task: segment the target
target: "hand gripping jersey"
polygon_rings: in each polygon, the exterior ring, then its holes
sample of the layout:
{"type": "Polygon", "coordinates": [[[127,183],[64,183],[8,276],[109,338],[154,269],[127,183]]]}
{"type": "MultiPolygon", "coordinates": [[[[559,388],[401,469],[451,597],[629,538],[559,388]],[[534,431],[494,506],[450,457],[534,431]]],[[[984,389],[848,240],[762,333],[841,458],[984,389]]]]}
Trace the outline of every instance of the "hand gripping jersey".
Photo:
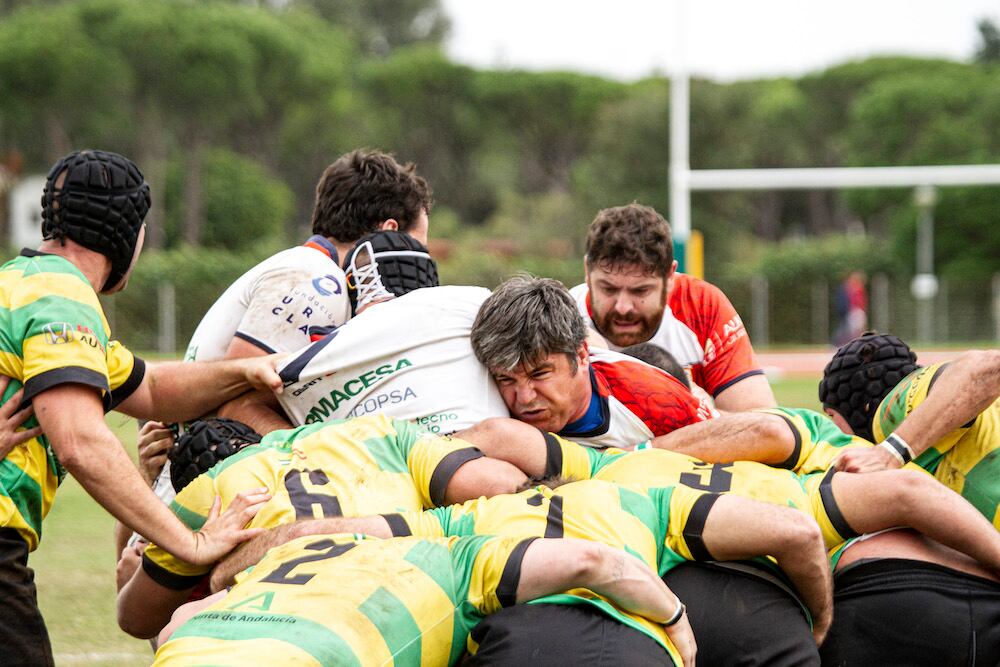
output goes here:
{"type": "Polygon", "coordinates": [[[323,236],[313,236],[304,245],[284,250],[259,263],[236,280],[216,301],[201,320],[188,346],[185,358],[189,360],[215,360],[223,358],[233,338],[241,338],[270,353],[294,351],[309,343],[308,326],[340,326],[349,319],[351,313],[345,276],[336,259],[336,249],[323,236]]]}
{"type": "Polygon", "coordinates": [[[157,652],[154,666],[203,664],[236,666],[317,665],[341,667],[387,665],[452,665],[463,655],[470,630],[484,617],[515,603],[523,556],[531,540],[478,537],[439,539],[400,538],[385,540],[346,535],[314,536],[297,539],[270,550],[258,564],[238,577],[238,582],[225,597],[184,623],[157,652]]]}
{"type": "MultiPolygon", "coordinates": [[[[0,267],[0,312],[4,313],[0,331],[0,373],[12,378],[3,397],[5,403],[19,388],[24,387],[23,404],[47,389],[66,383],[81,384],[94,387],[102,393],[105,410],[111,410],[135,391],[144,377],[145,364],[116,341],[110,340],[110,330],[96,293],[84,275],[69,261],[56,255],[24,250],[21,255],[0,267]]],[[[51,507],[56,490],[65,473],[44,434],[14,448],[0,463],[0,515],[2,526],[15,529],[33,551],[41,536],[42,521],[51,507]]],[[[37,420],[32,416],[19,430],[36,426],[37,420]]]]}
{"type": "MultiPolygon", "coordinates": [[[[996,401],[972,421],[951,432],[920,455],[914,462],[932,474],[942,483],[963,496],[1000,529],[1000,422],[1000,401],[996,401]]],[[[883,399],[873,419],[873,434],[880,441],[893,432],[912,411],[925,400],[934,383],[947,364],[943,363],[917,369],[905,378],[883,399]]]]}
{"type": "Polygon", "coordinates": [[[585,430],[574,429],[572,423],[560,431],[560,435],[593,447],[629,447],[695,422],[709,419],[716,414],[710,406],[692,394],[680,381],[661,370],[624,354],[592,348],[590,356],[591,380],[593,390],[600,402],[601,422],[598,427],[585,430]]]}
{"type": "MultiPolygon", "coordinates": [[[[741,319],[726,296],[714,285],[681,273],[675,273],[672,287],[660,326],[649,342],[671,353],[681,365],[688,369],[694,382],[714,397],[733,384],[749,376],[763,374],[755,359],[750,341],[741,319]]],[[[587,284],[581,284],[570,290],[591,329],[597,331],[592,315],[587,284]]],[[[613,350],[621,349],[612,345],[613,350]]]]}
{"type": "MultiPolygon", "coordinates": [[[[267,434],[258,445],[248,446],[195,479],[177,495],[170,507],[187,526],[197,531],[204,523],[216,495],[221,497],[224,510],[238,493],[265,486],[273,496],[248,525],[252,527],[271,527],[304,519],[415,511],[441,504],[451,477],[462,464],[482,456],[481,452],[463,440],[435,436],[412,424],[378,415],[365,418],[315,425],[267,434]]],[[[165,587],[182,590],[195,585],[211,567],[192,565],[151,544],[142,557],[145,573],[165,587]]]]}
{"type": "MultiPolygon", "coordinates": [[[[701,542],[700,528],[716,496],[680,486],[643,491],[598,480],[588,480],[563,485],[554,490],[544,486],[511,495],[500,495],[418,513],[409,512],[397,517],[387,517],[394,534],[427,537],[482,535],[586,539],[628,551],[662,575],[684,560],[710,559],[701,542]]],[[[661,627],[642,618],[622,611],[603,598],[586,589],[577,589],[566,594],[545,597],[534,602],[565,604],[592,604],[617,620],[655,639],[669,652],[677,665],[681,662],[674,647],[661,627]]]]}
{"type": "Polygon", "coordinates": [[[828,549],[834,548],[845,540],[857,535],[844,518],[832,494],[831,483],[834,471],[809,475],[800,475],[755,462],[741,461],[724,464],[711,464],[672,451],[657,449],[643,449],[632,453],[615,449],[599,451],[548,434],[546,473],[579,479],[596,479],[648,489],[679,484],[697,490],[713,493],[728,493],[756,500],[795,508],[814,518],[821,528],[828,549]]]}
{"type": "Polygon", "coordinates": [[[279,370],[286,387],[278,398],[293,423],[314,423],[334,419],[384,413],[400,419],[413,420],[436,433],[449,433],[466,428],[486,418],[510,415],[486,368],[476,360],[469,338],[472,324],[479,308],[490,292],[478,287],[449,286],[419,289],[384,303],[373,305],[347,324],[291,357],[279,370]]]}

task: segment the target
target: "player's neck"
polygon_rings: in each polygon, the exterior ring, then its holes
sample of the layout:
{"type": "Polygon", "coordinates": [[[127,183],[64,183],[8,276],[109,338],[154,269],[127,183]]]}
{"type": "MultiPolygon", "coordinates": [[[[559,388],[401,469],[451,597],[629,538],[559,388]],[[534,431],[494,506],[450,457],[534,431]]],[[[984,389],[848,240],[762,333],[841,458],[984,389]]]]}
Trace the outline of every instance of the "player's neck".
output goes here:
{"type": "Polygon", "coordinates": [[[104,255],[88,249],[69,239],[54,240],[43,240],[38,247],[38,251],[63,257],[82,272],[96,292],[106,282],[111,270],[111,263],[104,255]]]}

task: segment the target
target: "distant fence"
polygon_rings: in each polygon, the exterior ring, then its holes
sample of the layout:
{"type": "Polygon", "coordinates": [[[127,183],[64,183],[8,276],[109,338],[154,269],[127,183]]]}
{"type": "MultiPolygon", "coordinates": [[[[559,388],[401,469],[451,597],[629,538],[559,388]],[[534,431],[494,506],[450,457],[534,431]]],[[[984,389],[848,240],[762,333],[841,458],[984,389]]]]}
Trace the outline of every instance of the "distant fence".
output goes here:
{"type": "MultiPolygon", "coordinates": [[[[756,346],[831,343],[838,324],[834,300],[835,283],[816,281],[790,286],[773,287],[764,277],[756,277],[749,282],[722,285],[724,289],[743,319],[756,346]]],[[[1000,272],[990,281],[974,283],[941,279],[939,292],[931,302],[932,317],[931,336],[927,343],[992,342],[995,346],[1000,339],[1000,272]]],[[[868,327],[880,331],[893,333],[908,341],[918,342],[918,303],[909,290],[912,276],[890,276],[876,273],[868,283],[868,327]]]]}

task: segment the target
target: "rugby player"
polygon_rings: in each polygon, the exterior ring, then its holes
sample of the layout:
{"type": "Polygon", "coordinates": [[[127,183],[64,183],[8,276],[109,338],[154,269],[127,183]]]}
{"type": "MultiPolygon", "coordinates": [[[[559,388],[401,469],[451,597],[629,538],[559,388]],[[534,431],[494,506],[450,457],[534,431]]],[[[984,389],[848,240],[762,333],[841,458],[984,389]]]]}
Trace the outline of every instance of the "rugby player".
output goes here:
{"type": "Polygon", "coordinates": [[[196,364],[167,363],[148,366],[112,338],[96,292],[112,294],[125,288],[142,247],[145,232],[144,219],[150,203],[149,188],[137,166],[120,155],[99,151],[78,151],[59,160],[48,173],[42,200],[42,243],[37,250],[26,249],[0,269],[0,304],[7,314],[0,331],[6,352],[0,360],[0,373],[12,378],[3,395],[5,403],[20,391],[20,408],[30,401],[36,414],[24,425],[27,430],[40,426],[43,433],[14,447],[0,464],[0,592],[6,612],[0,630],[5,663],[52,664],[50,643],[36,601],[33,574],[27,564],[28,553],[35,549],[58,486],[68,470],[94,499],[119,520],[159,541],[165,548],[193,562],[211,562],[254,533],[241,530],[255,509],[253,497],[240,499],[221,520],[212,513],[200,531],[193,532],[156,499],[105,422],[104,412],[111,409],[143,418],[190,419],[254,386],[281,390],[272,357],[196,364]]]}
{"type": "MultiPolygon", "coordinates": [[[[683,606],[649,567],[624,551],[590,541],[570,539],[472,537],[427,539],[403,538],[384,540],[348,535],[307,536],[275,548],[230,590],[181,610],[166,632],[154,665],[223,664],[256,665],[298,664],[361,665],[454,665],[463,654],[470,631],[483,617],[513,605],[582,587],[592,590],[651,623],[672,626],[683,616],[683,606]]],[[[660,650],[659,664],[682,664],[681,658],[671,662],[653,641],[639,634],[637,644],[620,653],[611,645],[605,658],[594,665],[653,664],[628,661],[628,651],[660,650]]],[[[695,647],[692,639],[684,648],[683,664],[694,665],[695,647]]]]}
{"type": "MultiPolygon", "coordinates": [[[[199,526],[217,496],[226,508],[239,490],[249,485],[264,486],[273,496],[252,521],[251,527],[270,527],[303,518],[413,511],[466,500],[485,493],[490,495],[514,491],[527,480],[524,474],[508,463],[484,457],[479,450],[459,438],[440,438],[411,423],[379,415],[272,432],[258,442],[229,457],[182,488],[170,508],[189,525],[199,526]]],[[[140,566],[118,594],[118,624],[129,634],[142,638],[155,636],[208,572],[212,566],[173,556],[153,543],[147,547],[140,566]]]]}
{"type": "MultiPolygon", "coordinates": [[[[763,501],[796,507],[816,519],[822,529],[827,547],[834,548],[850,537],[898,526],[911,526],[933,540],[972,558],[993,573],[1000,571],[1000,535],[970,504],[919,470],[895,470],[861,475],[834,471],[804,476],[752,462],[709,464],[666,450],[645,449],[631,454],[616,450],[600,451],[535,431],[510,420],[495,420],[506,432],[493,431],[491,439],[477,438],[476,442],[490,456],[510,461],[530,476],[563,475],[578,479],[592,478],[647,487],[681,484],[716,493],[731,493],[763,501]]],[[[691,563],[671,570],[667,583],[690,604],[692,626],[702,641],[702,656],[709,657],[718,648],[718,660],[740,649],[739,640],[774,648],[789,642],[788,624],[767,624],[769,606],[783,603],[777,587],[754,590],[753,582],[737,573],[726,576],[691,563]],[[725,601],[717,606],[700,607],[696,601],[705,599],[725,601]],[[749,610],[747,615],[733,616],[735,609],[749,610]]],[[[874,539],[867,557],[897,557],[892,545],[880,551],[874,539]]],[[[953,594],[960,601],[968,587],[961,587],[953,594]]]]}
{"type": "Polygon", "coordinates": [[[676,271],[670,227],[666,220],[652,208],[634,204],[601,210],[588,229],[585,259],[586,282],[572,289],[571,293],[588,325],[604,337],[614,351],[638,343],[649,342],[670,352],[690,372],[695,384],[711,395],[719,409],[729,411],[775,406],[775,399],[765,376],[754,358],[752,346],[742,321],[725,295],[714,285],[676,271]]]}
{"type": "MultiPolygon", "coordinates": [[[[772,554],[808,603],[813,618],[816,643],[821,642],[830,621],[830,576],[822,537],[817,524],[796,510],[734,496],[722,496],[679,486],[643,491],[593,479],[560,485],[556,479],[517,494],[475,499],[461,505],[381,517],[321,520],[290,525],[256,538],[228,558],[213,575],[213,587],[227,583],[227,576],[255,561],[266,547],[295,536],[333,531],[362,532],[382,537],[414,535],[420,537],[464,536],[473,534],[518,537],[570,537],[597,541],[636,554],[662,575],[686,560],[729,560],[772,554]]],[[[673,655],[673,645],[682,646],[668,628],[669,643],[660,628],[626,616],[588,593],[540,600],[530,609],[506,610],[474,629],[472,638],[480,645],[474,664],[502,664],[535,663],[590,664],[609,650],[601,642],[614,637],[616,646],[628,647],[630,643],[622,636],[640,631],[654,638],[673,655]],[[586,613],[593,617],[589,623],[569,622],[586,613]],[[537,604],[545,602],[545,614],[541,611],[537,604]]],[[[617,656],[624,664],[649,664],[663,661],[663,654],[648,656],[646,663],[634,652],[624,648],[617,656]]],[[[814,644],[806,649],[815,658],[814,644]]]]}

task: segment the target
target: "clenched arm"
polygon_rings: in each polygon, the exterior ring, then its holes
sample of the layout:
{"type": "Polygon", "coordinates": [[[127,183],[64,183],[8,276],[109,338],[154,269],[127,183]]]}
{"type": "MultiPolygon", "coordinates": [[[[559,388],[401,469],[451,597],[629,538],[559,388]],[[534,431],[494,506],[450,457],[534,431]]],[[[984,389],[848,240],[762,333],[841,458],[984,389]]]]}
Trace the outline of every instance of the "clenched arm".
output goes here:
{"type": "Polygon", "coordinates": [[[268,356],[208,362],[166,362],[149,365],[138,388],[115,409],[137,418],[152,419],[168,422],[195,419],[214,409],[219,405],[251,389],[268,389],[281,392],[282,383],[274,368],[280,358],[277,354],[268,356]]]}
{"type": "Polygon", "coordinates": [[[718,498],[708,514],[702,535],[706,548],[715,560],[739,560],[765,555],[775,556],[779,565],[796,587],[813,616],[813,634],[818,645],[823,641],[832,621],[832,580],[822,535],[815,521],[794,509],[729,495],[723,495],[718,498]]]}
{"type": "Polygon", "coordinates": [[[795,448],[795,435],[785,420],[774,414],[752,412],[726,413],[718,418],[689,425],[653,439],[651,444],[657,448],[670,450],[690,456],[709,463],[728,463],[740,460],[755,461],[771,465],[777,465],[788,460],[795,448]]]}

